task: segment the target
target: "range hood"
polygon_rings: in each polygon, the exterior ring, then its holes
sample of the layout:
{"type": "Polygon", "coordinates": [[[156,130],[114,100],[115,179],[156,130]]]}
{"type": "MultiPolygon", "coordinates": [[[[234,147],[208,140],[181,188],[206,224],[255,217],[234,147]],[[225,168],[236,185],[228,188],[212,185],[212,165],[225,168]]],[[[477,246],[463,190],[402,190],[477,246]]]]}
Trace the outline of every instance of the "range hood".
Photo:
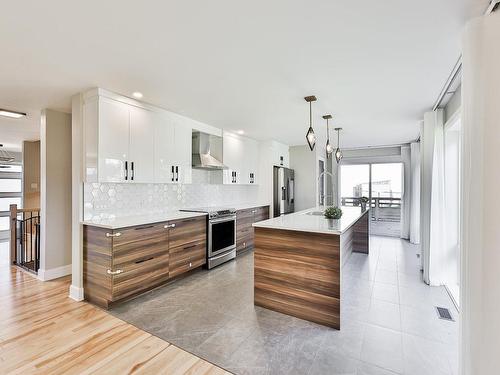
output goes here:
{"type": "Polygon", "coordinates": [[[209,134],[198,131],[192,131],[192,167],[197,169],[214,170],[222,170],[228,168],[222,163],[223,149],[223,141],[222,137],[209,134]]]}

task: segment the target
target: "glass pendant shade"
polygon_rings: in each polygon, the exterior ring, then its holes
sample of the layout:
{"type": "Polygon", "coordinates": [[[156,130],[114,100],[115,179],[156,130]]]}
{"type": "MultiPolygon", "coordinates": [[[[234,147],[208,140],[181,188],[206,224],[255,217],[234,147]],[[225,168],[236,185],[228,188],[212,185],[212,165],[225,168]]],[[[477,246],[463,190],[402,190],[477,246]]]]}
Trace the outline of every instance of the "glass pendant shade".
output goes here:
{"type": "Polygon", "coordinates": [[[306,96],[308,97],[304,97],[305,101],[309,103],[309,128],[306,134],[306,140],[309,146],[311,151],[313,151],[316,143],[316,136],[312,127],[312,102],[316,101],[317,100],[315,96],[306,96]]]}
{"type": "Polygon", "coordinates": [[[340,130],[342,130],[342,128],[335,128],[335,131],[337,131],[337,148],[335,152],[335,156],[337,163],[341,163],[340,162],[343,156],[342,152],[340,148],[340,130]]]}
{"type": "Polygon", "coordinates": [[[333,152],[334,151],[334,147],[331,145],[329,140],[327,140],[326,147],[327,158],[329,158],[333,152]]]}
{"type": "Polygon", "coordinates": [[[327,128],[327,141],[325,147],[327,159],[330,158],[330,157],[334,150],[334,147],[331,145],[330,140],[329,121],[332,117],[332,115],[328,114],[329,115],[325,115],[322,117],[326,120],[327,128]]]}
{"type": "Polygon", "coordinates": [[[338,147],[337,150],[335,152],[335,157],[338,164],[341,160],[343,156],[341,151],[338,147]]]}
{"type": "Polygon", "coordinates": [[[314,148],[316,143],[316,136],[312,127],[310,126],[306,134],[306,139],[311,151],[313,151],[314,148]]]}

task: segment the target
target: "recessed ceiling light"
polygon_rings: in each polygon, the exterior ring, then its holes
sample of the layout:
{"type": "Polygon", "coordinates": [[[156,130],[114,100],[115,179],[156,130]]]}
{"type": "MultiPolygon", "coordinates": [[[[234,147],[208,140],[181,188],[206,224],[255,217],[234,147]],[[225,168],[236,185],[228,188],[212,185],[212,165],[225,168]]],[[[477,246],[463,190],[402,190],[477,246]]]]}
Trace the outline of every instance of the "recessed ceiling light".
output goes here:
{"type": "Polygon", "coordinates": [[[132,93],[132,94],[135,98],[139,99],[143,98],[143,94],[140,92],[136,92],[138,91],[132,93]]]}
{"type": "Polygon", "coordinates": [[[241,135],[243,135],[245,133],[244,130],[238,130],[237,133],[241,135]]]}
{"type": "Polygon", "coordinates": [[[0,109],[0,116],[3,116],[11,118],[21,118],[26,116],[26,113],[18,112],[4,109],[0,109]]]}

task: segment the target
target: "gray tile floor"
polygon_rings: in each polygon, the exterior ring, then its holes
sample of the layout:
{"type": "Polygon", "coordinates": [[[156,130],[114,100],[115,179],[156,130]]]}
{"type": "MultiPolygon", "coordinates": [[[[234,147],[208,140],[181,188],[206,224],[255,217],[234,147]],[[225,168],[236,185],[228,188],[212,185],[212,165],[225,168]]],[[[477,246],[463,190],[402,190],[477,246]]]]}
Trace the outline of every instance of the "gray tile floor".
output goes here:
{"type": "Polygon", "coordinates": [[[457,373],[458,351],[458,323],[439,320],[433,306],[449,307],[457,321],[459,316],[443,287],[428,287],[421,280],[416,254],[419,248],[397,238],[371,236],[371,255],[353,254],[343,270],[341,318],[341,331],[335,330],[258,307],[253,306],[253,253],[245,254],[234,261],[210,271],[203,270],[175,283],[155,290],[116,307],[111,311],[114,315],[236,374],[329,374],[385,375],[394,374],[421,375],[453,375],[457,373]]]}

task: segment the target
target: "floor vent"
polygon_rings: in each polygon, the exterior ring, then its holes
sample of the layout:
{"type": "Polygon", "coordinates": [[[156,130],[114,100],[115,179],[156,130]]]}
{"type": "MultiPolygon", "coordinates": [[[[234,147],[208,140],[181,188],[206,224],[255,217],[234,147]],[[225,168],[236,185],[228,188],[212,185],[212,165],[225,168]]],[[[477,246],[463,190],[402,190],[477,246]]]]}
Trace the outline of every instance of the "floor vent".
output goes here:
{"type": "Polygon", "coordinates": [[[438,315],[439,318],[445,320],[454,321],[454,320],[448,308],[440,307],[436,307],[436,308],[438,315]]]}

